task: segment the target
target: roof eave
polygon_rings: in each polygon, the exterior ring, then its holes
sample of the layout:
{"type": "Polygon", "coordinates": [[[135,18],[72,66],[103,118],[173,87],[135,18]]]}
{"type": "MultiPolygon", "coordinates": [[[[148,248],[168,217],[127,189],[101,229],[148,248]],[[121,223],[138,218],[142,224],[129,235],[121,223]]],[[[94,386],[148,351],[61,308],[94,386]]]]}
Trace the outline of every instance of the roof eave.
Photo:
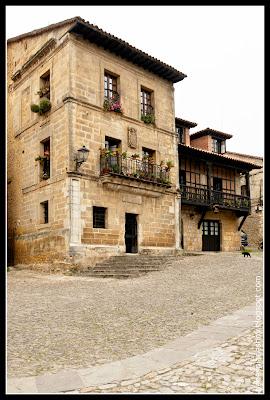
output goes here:
{"type": "Polygon", "coordinates": [[[218,162],[228,164],[228,161],[231,162],[232,166],[235,166],[236,168],[250,171],[254,169],[259,169],[262,167],[251,163],[250,163],[235,159],[222,155],[214,153],[200,149],[192,147],[193,146],[187,146],[179,143],[178,147],[180,150],[180,152],[182,148],[186,153],[193,153],[201,156],[201,158],[210,158],[214,159],[218,162]]]}
{"type": "Polygon", "coordinates": [[[112,35],[107,33],[96,27],[88,23],[77,20],[68,30],[69,33],[74,33],[83,35],[88,40],[105,49],[147,70],[173,83],[177,83],[187,77],[187,75],[160,61],[138,49],[137,49],[126,42],[112,35]]]}

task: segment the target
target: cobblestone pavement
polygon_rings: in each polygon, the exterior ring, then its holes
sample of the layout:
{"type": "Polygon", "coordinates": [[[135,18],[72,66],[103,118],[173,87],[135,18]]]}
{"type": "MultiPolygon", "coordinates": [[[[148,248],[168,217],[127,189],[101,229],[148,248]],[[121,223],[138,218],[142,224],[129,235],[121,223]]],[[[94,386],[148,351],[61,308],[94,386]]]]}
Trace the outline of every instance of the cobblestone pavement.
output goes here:
{"type": "MultiPolygon", "coordinates": [[[[221,253],[186,257],[163,271],[152,273],[143,277],[125,280],[119,280],[44,274],[23,270],[8,272],[7,345],[8,377],[29,377],[71,368],[83,368],[99,365],[145,353],[194,330],[255,301],[256,287],[256,276],[262,276],[262,254],[254,255],[250,259],[245,258],[239,253],[221,253]]],[[[163,380],[171,376],[178,383],[177,373],[172,370],[162,375],[163,380]]],[[[211,381],[213,386],[218,381],[219,372],[215,371],[211,381]]],[[[186,373],[195,364],[191,361],[188,365],[174,369],[184,368],[186,373]]],[[[207,369],[202,368],[202,376],[207,377],[207,369]]],[[[171,389],[182,387],[176,383],[171,389]]],[[[156,382],[154,376],[150,382],[156,382]]]]}
{"type": "Polygon", "coordinates": [[[194,357],[185,360],[171,367],[149,373],[137,379],[129,380],[98,386],[84,388],[78,391],[71,391],[68,393],[262,393],[263,389],[263,364],[262,357],[256,358],[256,334],[257,328],[247,329],[243,334],[230,339],[218,346],[206,350],[199,353],[194,357]]]}

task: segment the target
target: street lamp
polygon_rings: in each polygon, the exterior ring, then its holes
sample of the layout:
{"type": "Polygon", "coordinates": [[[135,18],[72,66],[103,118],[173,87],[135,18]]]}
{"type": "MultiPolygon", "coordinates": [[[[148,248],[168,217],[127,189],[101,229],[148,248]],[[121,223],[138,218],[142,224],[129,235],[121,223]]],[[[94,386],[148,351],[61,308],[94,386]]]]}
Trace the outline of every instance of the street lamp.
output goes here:
{"type": "Polygon", "coordinates": [[[89,151],[83,144],[82,148],[78,149],[75,156],[76,168],[77,171],[81,164],[88,160],[89,151]]]}

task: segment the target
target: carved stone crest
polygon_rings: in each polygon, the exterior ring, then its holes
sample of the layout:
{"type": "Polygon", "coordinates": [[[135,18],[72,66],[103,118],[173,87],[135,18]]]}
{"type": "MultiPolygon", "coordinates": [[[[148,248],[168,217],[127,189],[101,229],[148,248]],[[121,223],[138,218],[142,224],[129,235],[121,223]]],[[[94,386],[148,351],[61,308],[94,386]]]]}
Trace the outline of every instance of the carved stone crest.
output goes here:
{"type": "Polygon", "coordinates": [[[137,148],[137,130],[135,128],[129,127],[128,128],[128,146],[131,148],[137,148]]]}

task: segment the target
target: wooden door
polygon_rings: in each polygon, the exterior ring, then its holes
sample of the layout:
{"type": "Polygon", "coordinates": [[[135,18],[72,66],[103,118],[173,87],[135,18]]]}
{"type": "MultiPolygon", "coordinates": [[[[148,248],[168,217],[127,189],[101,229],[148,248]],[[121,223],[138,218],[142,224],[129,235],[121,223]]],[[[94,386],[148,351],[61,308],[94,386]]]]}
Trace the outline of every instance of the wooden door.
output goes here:
{"type": "Polygon", "coordinates": [[[202,251],[220,251],[220,225],[219,221],[204,220],[202,223],[202,251]]]}
{"type": "Polygon", "coordinates": [[[137,253],[138,251],[137,236],[137,216],[136,214],[132,214],[126,213],[125,222],[125,238],[126,252],[129,253],[137,253]]]}

